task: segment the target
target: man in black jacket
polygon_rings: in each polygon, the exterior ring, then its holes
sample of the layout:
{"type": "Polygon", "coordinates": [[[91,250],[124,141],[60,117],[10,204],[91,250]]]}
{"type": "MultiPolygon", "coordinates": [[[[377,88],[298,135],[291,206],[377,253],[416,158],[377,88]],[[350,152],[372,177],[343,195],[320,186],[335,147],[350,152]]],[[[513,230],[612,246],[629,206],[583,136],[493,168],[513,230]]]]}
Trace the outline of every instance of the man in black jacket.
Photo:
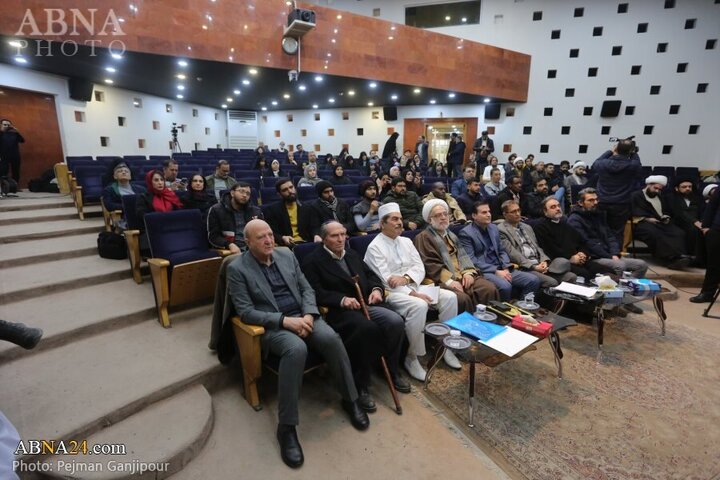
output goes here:
{"type": "Polygon", "coordinates": [[[400,375],[399,362],[405,331],[403,318],[383,304],[384,290],[382,282],[354,251],[344,248],[347,235],[345,227],[334,220],[322,225],[320,232],[322,243],[303,262],[302,269],[315,292],[318,305],[329,309],[325,319],[342,338],[349,356],[359,394],[359,404],[367,411],[375,411],[375,404],[368,392],[371,371],[378,363],[380,355],[385,355],[387,364],[397,390],[406,393],[410,392],[410,384],[400,375]],[[357,274],[364,301],[367,306],[370,320],[365,317],[357,297],[353,276],[357,274]]]}
{"type": "Polygon", "coordinates": [[[632,211],[635,237],[647,244],[654,256],[668,262],[667,267],[676,270],[683,269],[689,265],[689,260],[685,246],[685,232],[675,224],[673,219],[670,215],[671,211],[667,199],[659,194],[667,184],[667,177],[660,175],[652,175],[645,180],[646,186],[643,190],[634,192],[631,198],[632,211]]]}
{"type": "Polygon", "coordinates": [[[18,183],[20,178],[19,172],[21,159],[19,144],[25,142],[23,137],[13,125],[9,119],[4,118],[0,120],[0,176],[7,176],[12,168],[12,178],[18,183]]]}
{"type": "Polygon", "coordinates": [[[485,199],[482,193],[482,185],[480,181],[476,179],[472,179],[468,182],[466,191],[457,198],[457,201],[461,209],[468,219],[471,216],[474,204],[485,199]]]}
{"type": "Polygon", "coordinates": [[[473,150],[475,154],[477,176],[482,175],[483,170],[488,164],[488,156],[494,152],[494,141],[488,137],[488,131],[481,131],[481,137],[477,138],[473,146],[473,150]]]}
{"type": "Polygon", "coordinates": [[[684,231],[686,236],[686,247],[689,254],[698,256],[696,262],[698,266],[704,265],[704,241],[702,231],[702,208],[704,205],[702,199],[695,190],[693,182],[689,179],[681,179],[676,182],[674,190],[668,199],[670,215],[673,219],[674,223],[684,231]]]}
{"type": "Polygon", "coordinates": [[[538,177],[534,182],[533,191],[525,196],[524,201],[524,205],[522,205],[522,210],[526,217],[531,218],[539,218],[544,215],[543,211],[542,202],[549,195],[548,182],[544,177],[538,177]]]}
{"type": "Polygon", "coordinates": [[[493,202],[492,209],[492,216],[493,220],[498,220],[503,218],[501,209],[501,205],[508,200],[513,200],[517,202],[521,205],[525,204],[524,198],[525,196],[522,192],[522,178],[518,176],[510,176],[506,182],[507,187],[496,196],[493,202]]]}
{"type": "Polygon", "coordinates": [[[297,242],[312,241],[313,238],[309,231],[308,209],[298,201],[295,187],[290,179],[285,178],[277,181],[275,185],[276,190],[281,197],[281,200],[268,206],[265,211],[266,215],[266,221],[270,225],[275,237],[275,241],[277,245],[293,248],[297,242]]]}
{"type": "Polygon", "coordinates": [[[250,202],[251,190],[251,185],[242,181],[233,185],[229,191],[222,195],[220,202],[209,209],[207,220],[208,240],[213,247],[227,249],[234,253],[244,252],[247,248],[243,233],[246,224],[253,219],[264,219],[261,209],[250,202]]]}
{"type": "Polygon", "coordinates": [[[343,200],[335,197],[332,183],[324,180],[317,183],[315,187],[318,195],[318,199],[308,205],[309,213],[308,217],[309,223],[308,227],[310,234],[316,241],[320,235],[320,228],[323,223],[330,220],[334,220],[340,222],[345,228],[348,234],[356,233],[357,229],[349,204],[343,200]]]}

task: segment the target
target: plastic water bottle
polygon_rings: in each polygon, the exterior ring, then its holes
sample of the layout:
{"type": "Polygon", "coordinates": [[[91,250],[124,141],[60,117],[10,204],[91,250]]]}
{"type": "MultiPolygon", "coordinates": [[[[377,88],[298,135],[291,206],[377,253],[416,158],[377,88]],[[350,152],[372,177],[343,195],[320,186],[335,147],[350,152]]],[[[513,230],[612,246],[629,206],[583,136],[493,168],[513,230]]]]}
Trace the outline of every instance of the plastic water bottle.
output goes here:
{"type": "Polygon", "coordinates": [[[528,304],[533,304],[534,302],[534,294],[535,293],[531,292],[525,295],[525,303],[528,304]]]}

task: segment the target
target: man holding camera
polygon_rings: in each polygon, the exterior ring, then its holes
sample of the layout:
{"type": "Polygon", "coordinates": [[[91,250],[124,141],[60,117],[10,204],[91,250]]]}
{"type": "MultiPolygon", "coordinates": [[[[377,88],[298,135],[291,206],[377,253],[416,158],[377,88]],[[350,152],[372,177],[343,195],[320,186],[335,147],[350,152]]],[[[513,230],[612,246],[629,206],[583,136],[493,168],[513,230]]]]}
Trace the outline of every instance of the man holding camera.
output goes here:
{"type": "Polygon", "coordinates": [[[653,175],[646,178],[646,188],[632,194],[632,211],[634,227],[634,236],[648,245],[654,256],[668,262],[667,267],[674,270],[681,270],[689,265],[690,259],[686,254],[685,239],[685,232],[675,224],[669,214],[671,210],[667,199],[660,196],[661,191],[667,184],[667,177],[660,175],[653,175]]]}
{"type": "Polygon", "coordinates": [[[481,132],[481,137],[477,138],[473,145],[473,149],[476,154],[476,169],[478,176],[482,173],[484,168],[488,165],[488,156],[494,152],[494,144],[493,140],[489,138],[487,130],[481,132]]]}
{"type": "Polygon", "coordinates": [[[9,119],[4,118],[0,120],[0,177],[7,177],[12,168],[12,178],[17,182],[19,182],[20,155],[19,144],[25,142],[23,137],[14,127],[12,123],[9,119]]]}
{"type": "Polygon", "coordinates": [[[631,218],[630,198],[636,187],[636,181],[640,179],[642,171],[642,166],[637,151],[637,146],[632,137],[618,141],[613,149],[606,152],[597,159],[591,167],[598,175],[597,191],[599,199],[599,207],[606,212],[607,223],[611,231],[616,237],[618,244],[622,247],[625,224],[631,218]]]}

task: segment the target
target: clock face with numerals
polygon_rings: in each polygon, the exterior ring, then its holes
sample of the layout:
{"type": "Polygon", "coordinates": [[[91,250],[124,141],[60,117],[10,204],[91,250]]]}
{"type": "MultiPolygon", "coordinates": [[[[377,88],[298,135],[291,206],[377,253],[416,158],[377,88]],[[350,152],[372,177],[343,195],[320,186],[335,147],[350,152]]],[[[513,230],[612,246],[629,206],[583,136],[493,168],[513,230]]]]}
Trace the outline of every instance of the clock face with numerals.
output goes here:
{"type": "Polygon", "coordinates": [[[290,37],[284,37],[282,40],[282,46],[283,50],[286,54],[293,55],[297,53],[298,49],[298,40],[294,38],[290,37]]]}

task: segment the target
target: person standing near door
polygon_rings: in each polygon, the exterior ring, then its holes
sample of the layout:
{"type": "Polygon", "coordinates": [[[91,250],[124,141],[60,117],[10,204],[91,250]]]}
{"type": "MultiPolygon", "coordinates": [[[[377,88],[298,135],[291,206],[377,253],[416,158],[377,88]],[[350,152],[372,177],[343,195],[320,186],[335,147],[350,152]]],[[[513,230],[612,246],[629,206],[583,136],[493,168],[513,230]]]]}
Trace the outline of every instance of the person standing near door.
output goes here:
{"type": "Polygon", "coordinates": [[[21,156],[20,155],[19,144],[26,142],[23,137],[13,125],[9,119],[4,118],[0,120],[0,177],[7,177],[11,169],[12,171],[12,177],[18,184],[20,177],[19,172],[21,156]]]}

